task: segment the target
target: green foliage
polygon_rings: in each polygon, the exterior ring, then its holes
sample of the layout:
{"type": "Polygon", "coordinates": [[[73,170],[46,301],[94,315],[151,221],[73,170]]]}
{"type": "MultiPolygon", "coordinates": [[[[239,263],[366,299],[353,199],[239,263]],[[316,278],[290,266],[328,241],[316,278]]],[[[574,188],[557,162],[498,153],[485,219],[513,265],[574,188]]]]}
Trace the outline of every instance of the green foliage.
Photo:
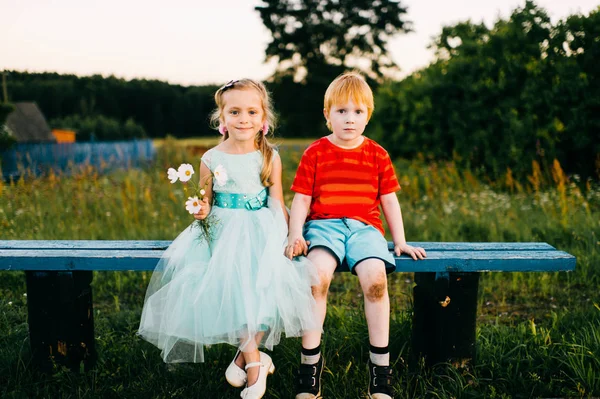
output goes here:
{"type": "Polygon", "coordinates": [[[3,125],[0,125],[0,153],[1,153],[6,150],[13,146],[16,142],[16,141],[12,135],[11,136],[3,125]]]}
{"type": "Polygon", "coordinates": [[[54,128],[74,129],[77,133],[77,141],[106,141],[127,140],[146,137],[146,133],[143,127],[130,118],[123,124],[115,119],[106,117],[101,115],[97,116],[89,116],[71,115],[64,118],[55,119],[50,121],[50,125],[54,128]]]}
{"type": "Polygon", "coordinates": [[[0,103],[0,125],[4,124],[9,114],[14,110],[14,106],[12,104],[8,103],[0,103]]]}
{"type": "Polygon", "coordinates": [[[531,172],[532,160],[548,167],[556,157],[568,173],[577,173],[584,177],[599,176],[600,152],[600,71],[594,63],[600,53],[600,42],[594,39],[600,35],[600,10],[593,11],[588,16],[576,15],[553,25],[544,10],[527,0],[524,7],[516,9],[508,20],[498,20],[490,30],[485,25],[463,22],[444,28],[434,44],[438,58],[436,62],[398,83],[390,82],[382,86],[376,96],[376,108],[371,125],[373,134],[394,156],[412,157],[420,153],[435,159],[452,159],[496,180],[511,170],[517,178],[522,179],[531,172]]]}
{"type": "Polygon", "coordinates": [[[5,150],[11,147],[16,141],[8,132],[5,127],[5,122],[9,114],[14,110],[14,106],[12,104],[4,103],[0,103],[0,153],[5,150]]]}

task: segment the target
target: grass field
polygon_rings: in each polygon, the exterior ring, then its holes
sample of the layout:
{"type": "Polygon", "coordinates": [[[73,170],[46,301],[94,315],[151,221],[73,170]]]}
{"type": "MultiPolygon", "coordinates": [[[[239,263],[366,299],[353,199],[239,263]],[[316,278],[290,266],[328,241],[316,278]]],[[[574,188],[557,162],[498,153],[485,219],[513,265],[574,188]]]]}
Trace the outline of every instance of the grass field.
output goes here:
{"type": "MultiPolygon", "coordinates": [[[[442,364],[432,370],[408,364],[411,321],[412,274],[392,274],[388,280],[392,306],[391,350],[396,376],[396,398],[543,398],[600,396],[600,189],[594,184],[566,177],[558,164],[545,175],[536,166],[527,183],[517,183],[508,174],[502,182],[491,182],[456,168],[454,164],[398,160],[396,167],[403,190],[399,194],[409,241],[543,241],[578,257],[575,273],[485,273],[480,284],[477,339],[478,359],[476,366],[457,368],[442,364]]],[[[222,376],[235,351],[231,346],[214,346],[207,351],[207,363],[166,367],[162,362],[157,349],[135,336],[149,272],[96,273],[94,283],[96,337],[99,354],[98,369],[82,375],[59,369],[52,375],[41,375],[31,369],[27,327],[27,300],[22,272],[0,272],[0,398],[238,398],[239,390],[229,387],[222,376]]],[[[53,175],[8,183],[0,181],[0,239],[172,239],[191,221],[182,204],[186,193],[166,180],[166,169],[185,161],[197,164],[199,150],[214,145],[214,141],[159,142],[157,163],[143,170],[116,171],[104,176],[89,168],[70,177],[53,175]]],[[[332,286],[323,347],[327,365],[323,378],[325,398],[366,398],[368,341],[362,306],[362,295],[355,277],[346,274],[336,276],[332,286]]],[[[269,380],[267,398],[293,398],[293,375],[299,356],[299,339],[287,339],[271,354],[278,369],[269,380]]],[[[280,142],[284,167],[284,188],[289,186],[306,140],[280,142]]],[[[291,204],[291,193],[286,191],[286,200],[291,204]]]]}

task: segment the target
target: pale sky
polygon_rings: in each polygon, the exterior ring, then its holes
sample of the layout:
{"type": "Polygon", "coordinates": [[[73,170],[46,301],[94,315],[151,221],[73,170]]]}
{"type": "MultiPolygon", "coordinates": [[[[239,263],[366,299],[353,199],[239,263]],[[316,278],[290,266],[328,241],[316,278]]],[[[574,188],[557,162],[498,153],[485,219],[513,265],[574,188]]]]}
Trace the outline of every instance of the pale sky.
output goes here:
{"type": "MultiPolygon", "coordinates": [[[[265,80],[274,70],[274,65],[264,64],[264,51],[271,37],[254,8],[261,1],[227,0],[212,1],[204,0],[0,0],[0,69],[39,72],[45,71],[76,74],[81,76],[94,74],[111,75],[127,79],[137,78],[156,79],[184,85],[221,84],[231,79],[243,77],[265,80]]],[[[401,3],[409,8],[405,19],[412,21],[415,32],[395,37],[389,43],[389,53],[405,74],[425,66],[432,60],[432,52],[426,48],[433,37],[439,34],[443,26],[470,19],[474,23],[484,22],[489,27],[500,17],[506,18],[512,10],[525,4],[525,0],[405,0],[401,3]]],[[[539,0],[535,3],[546,10],[554,22],[574,13],[586,14],[600,6],[600,0],[539,0]]]]}

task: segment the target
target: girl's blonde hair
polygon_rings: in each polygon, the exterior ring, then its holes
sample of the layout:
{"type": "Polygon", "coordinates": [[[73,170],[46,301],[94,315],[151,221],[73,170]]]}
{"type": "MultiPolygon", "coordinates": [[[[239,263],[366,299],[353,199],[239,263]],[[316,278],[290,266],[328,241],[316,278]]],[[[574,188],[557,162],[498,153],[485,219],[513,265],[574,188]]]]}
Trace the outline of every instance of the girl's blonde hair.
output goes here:
{"type": "MultiPolygon", "coordinates": [[[[357,72],[352,71],[340,75],[332,81],[326,91],[324,98],[324,109],[329,112],[332,106],[336,105],[345,104],[351,100],[356,104],[364,104],[367,108],[367,121],[370,120],[374,107],[374,102],[373,93],[370,87],[362,75],[357,72]]],[[[331,125],[327,121],[327,126],[331,131],[331,125]]]]}
{"type": "MultiPolygon", "coordinates": [[[[214,96],[215,102],[217,107],[210,116],[210,125],[217,130],[223,119],[223,111],[225,104],[222,94],[228,90],[248,90],[253,89],[257,91],[261,100],[263,113],[265,121],[268,125],[268,132],[265,136],[262,131],[257,132],[255,139],[255,145],[261,151],[263,158],[263,163],[260,175],[261,182],[266,188],[273,184],[270,180],[272,170],[273,150],[274,146],[269,142],[267,136],[271,136],[277,122],[275,113],[272,108],[272,103],[269,93],[263,83],[250,79],[243,79],[232,81],[217,90],[214,96]]],[[[226,140],[230,136],[226,131],[223,136],[222,141],[226,140]]]]}

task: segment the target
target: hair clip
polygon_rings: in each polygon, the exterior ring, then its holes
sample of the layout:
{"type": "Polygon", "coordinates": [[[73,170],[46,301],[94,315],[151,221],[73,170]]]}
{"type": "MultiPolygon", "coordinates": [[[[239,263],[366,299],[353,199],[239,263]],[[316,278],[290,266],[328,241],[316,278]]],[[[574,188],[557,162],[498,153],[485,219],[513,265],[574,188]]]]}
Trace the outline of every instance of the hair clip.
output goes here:
{"type": "Polygon", "coordinates": [[[233,88],[234,85],[240,81],[238,80],[231,80],[219,89],[221,90],[219,91],[223,92],[231,88],[233,88]]]}

